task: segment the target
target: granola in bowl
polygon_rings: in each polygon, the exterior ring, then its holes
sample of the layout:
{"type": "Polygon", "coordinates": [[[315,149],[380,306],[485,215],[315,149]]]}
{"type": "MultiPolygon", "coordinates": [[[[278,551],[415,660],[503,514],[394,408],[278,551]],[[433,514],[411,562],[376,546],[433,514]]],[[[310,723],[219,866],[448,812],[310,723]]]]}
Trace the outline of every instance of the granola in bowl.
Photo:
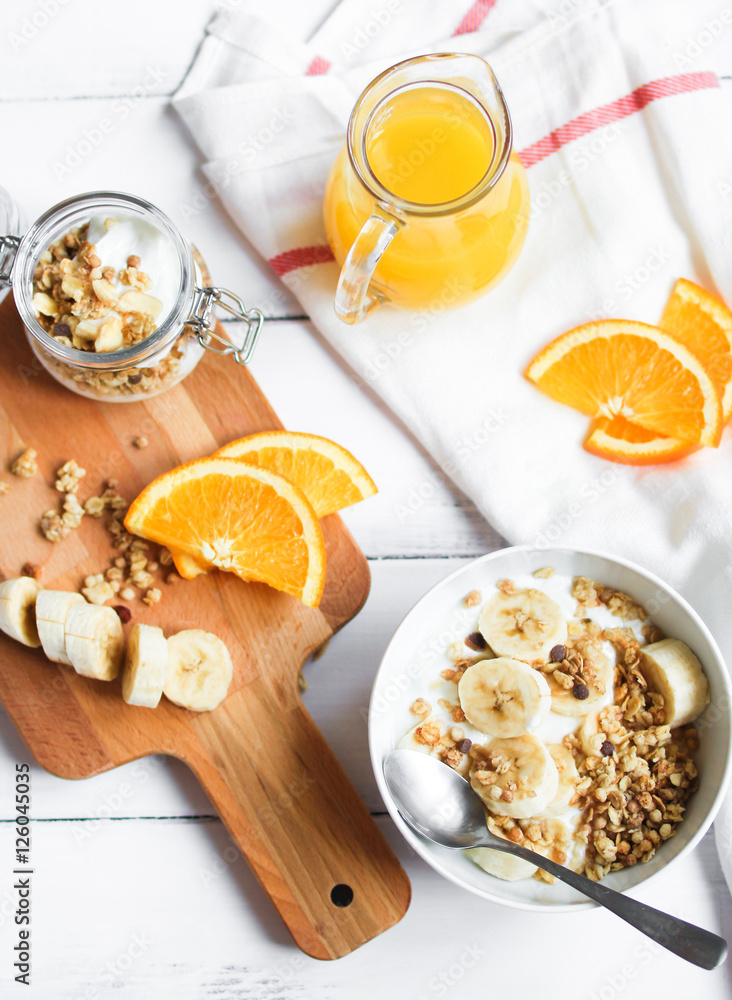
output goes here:
{"type": "MultiPolygon", "coordinates": [[[[482,577],[480,588],[465,588],[454,620],[460,620],[461,636],[430,650],[429,668],[422,662],[409,688],[411,728],[391,744],[433,754],[463,774],[484,801],[489,829],[599,880],[610,874],[625,884],[636,884],[646,871],[658,871],[657,857],[677,834],[700,785],[699,735],[694,724],[710,700],[707,674],[686,642],[664,633],[641,600],[586,573],[557,572],[537,561],[527,572],[482,577]]],[[[504,880],[554,881],[535,867],[489,849],[465,852],[471,863],[504,880]]],[[[477,888],[482,883],[455,863],[454,870],[477,888]]],[[[682,840],[696,835],[697,818],[682,840]]],[[[669,633],[668,608],[663,609],[664,626],[669,633]]],[[[486,895],[496,894],[487,883],[486,895]]]]}

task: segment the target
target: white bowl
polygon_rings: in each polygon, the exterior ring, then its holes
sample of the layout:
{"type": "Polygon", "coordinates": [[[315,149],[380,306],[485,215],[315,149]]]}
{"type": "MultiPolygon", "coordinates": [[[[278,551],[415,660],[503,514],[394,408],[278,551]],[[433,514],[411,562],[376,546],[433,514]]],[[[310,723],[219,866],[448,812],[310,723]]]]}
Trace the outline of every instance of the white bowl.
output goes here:
{"type": "Polygon", "coordinates": [[[700,747],[695,755],[700,782],[674,837],[662,845],[650,862],[610,874],[604,881],[615,890],[627,890],[649,881],[669,869],[692,850],[708,830],[721,803],[731,772],[731,686],[725,664],[711,633],[688,603],[656,576],[634,564],[604,553],[560,547],[545,549],[517,546],[490,553],[464,566],[431,589],[404,618],[389,643],[374,682],[369,713],[369,739],[372,764],[378,786],[391,817],[414,850],[438,872],[461,887],[487,899],[529,910],[573,911],[597,905],[574,890],[558,882],[550,886],[535,879],[509,882],[490,876],[461,853],[431,843],[412,832],[400,816],[383,778],[383,761],[415,722],[408,709],[414,699],[428,693],[428,684],[435,680],[436,645],[443,650],[448,642],[465,637],[466,632],[464,596],[473,589],[488,591],[499,578],[507,578],[552,565],[558,574],[582,575],[627,593],[647,608],[650,618],[669,635],[685,641],[700,659],[710,684],[711,703],[698,721],[700,747]]]}

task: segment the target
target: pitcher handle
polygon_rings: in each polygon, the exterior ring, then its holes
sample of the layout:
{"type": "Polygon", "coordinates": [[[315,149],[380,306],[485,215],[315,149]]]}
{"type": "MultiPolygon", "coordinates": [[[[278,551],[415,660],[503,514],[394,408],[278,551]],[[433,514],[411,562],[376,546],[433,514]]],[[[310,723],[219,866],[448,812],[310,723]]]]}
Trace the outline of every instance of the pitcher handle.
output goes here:
{"type": "Polygon", "coordinates": [[[335,310],[338,317],[349,325],[361,322],[371,310],[385,300],[385,298],[369,292],[370,281],[381,257],[398,231],[403,227],[404,222],[390,215],[375,212],[364,225],[349,251],[340,274],[335,299],[335,310]]]}

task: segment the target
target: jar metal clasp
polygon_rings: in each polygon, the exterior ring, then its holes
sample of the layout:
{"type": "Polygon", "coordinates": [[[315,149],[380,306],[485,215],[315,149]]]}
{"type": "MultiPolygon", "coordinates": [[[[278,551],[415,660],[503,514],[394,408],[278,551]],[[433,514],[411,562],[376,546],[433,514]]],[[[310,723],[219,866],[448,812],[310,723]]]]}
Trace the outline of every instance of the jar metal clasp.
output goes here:
{"type": "MultiPolygon", "coordinates": [[[[259,338],[264,318],[262,312],[256,308],[247,309],[242,300],[230,290],[213,286],[213,287],[196,288],[193,308],[188,323],[195,328],[198,340],[202,347],[218,355],[231,355],[238,364],[247,365],[252,357],[259,338]],[[232,315],[235,319],[246,323],[246,333],[242,345],[238,347],[232,342],[215,332],[216,318],[214,312],[217,307],[232,315]]],[[[3,259],[0,255],[0,266],[3,259]]]]}
{"type": "Polygon", "coordinates": [[[6,286],[11,284],[11,277],[16,254],[20,244],[20,238],[13,236],[0,236],[0,287],[6,286]]]}

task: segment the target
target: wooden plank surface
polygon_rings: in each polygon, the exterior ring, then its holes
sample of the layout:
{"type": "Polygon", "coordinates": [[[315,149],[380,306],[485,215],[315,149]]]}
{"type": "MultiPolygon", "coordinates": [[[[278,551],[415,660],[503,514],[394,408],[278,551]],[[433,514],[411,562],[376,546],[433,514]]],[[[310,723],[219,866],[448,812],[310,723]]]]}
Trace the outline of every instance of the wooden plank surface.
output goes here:
{"type": "MultiPolygon", "coordinates": [[[[189,626],[218,634],[230,650],[235,672],[227,699],[213,712],[200,715],[179,709],[164,699],[155,711],[125,705],[118,683],[94,682],[47,661],[43,654],[0,636],[0,698],[38,762],[53,774],[67,778],[84,778],[151,753],[166,753],[185,761],[194,771],[302,948],[319,959],[341,956],[392,925],[403,915],[409,900],[409,882],[301,702],[296,677],[305,659],[361,608],[369,591],[368,565],[340,519],[333,514],[322,522],[328,555],[325,596],[317,610],[262,584],[244,584],[231,574],[216,573],[164,588],[165,600],[149,609],[138,600],[133,606],[134,621],[159,625],[169,634],[189,626]],[[329,893],[337,884],[348,884],[355,894],[349,907],[334,906],[329,893]]],[[[101,486],[97,456],[117,456],[113,469],[120,493],[131,500],[150,479],[177,464],[207,454],[230,439],[280,424],[250,374],[226,358],[206,356],[191,376],[162,397],[125,404],[98,403],[68,392],[43,371],[26,378],[34,362],[11,296],[0,307],[0,398],[3,404],[3,461],[6,468],[22,447],[34,447],[42,458],[42,475],[14,482],[3,503],[2,568],[7,576],[17,575],[26,560],[40,567],[45,586],[77,590],[84,576],[106,568],[115,554],[101,522],[87,517],[70,545],[49,543],[37,532],[39,515],[52,504],[52,470],[71,458],[90,471],[92,484],[101,486]],[[144,423],[150,443],[141,456],[132,444],[144,423]]],[[[83,481],[79,496],[82,503],[90,487],[83,481]]]]}
{"type": "MultiPolygon", "coordinates": [[[[28,994],[37,1000],[151,1000],[371,1000],[375,996],[422,1000],[486,994],[544,997],[548,1000],[640,1000],[651,992],[729,1000],[732,994],[728,969],[705,974],[664,953],[648,955],[641,939],[603,912],[547,919],[480,901],[451,885],[413,856],[385,816],[375,817],[411,877],[414,902],[397,927],[339,962],[319,963],[301,954],[221,823],[205,793],[185,763],[154,755],[77,783],[54,778],[31,762],[38,872],[35,888],[33,982],[28,994]]],[[[71,0],[24,48],[12,50],[8,34],[39,8],[38,0],[19,0],[0,9],[0,35],[7,41],[0,65],[0,101],[6,133],[18,139],[0,146],[0,182],[19,200],[28,220],[69,194],[104,187],[133,191],[157,203],[204,252],[214,277],[272,316],[297,317],[303,310],[245,242],[206,185],[196,150],[163,97],[194,53],[203,25],[216,8],[239,0],[158,0],[155,8],[136,0],[125,9],[124,43],[96,55],[100,15],[91,0],[71,0]],[[111,118],[115,129],[68,171],[59,173],[57,165],[103,117],[111,118]],[[157,92],[138,94],[151,56],[170,75],[157,92]],[[70,53],[84,53],[69,70],[70,53]]],[[[306,664],[306,706],[371,811],[382,810],[368,760],[364,710],[381,653],[403,613],[431,585],[463,563],[455,555],[478,555],[501,544],[500,539],[368,390],[364,390],[308,323],[294,320],[269,324],[251,368],[284,424],[336,438],[361,458],[379,483],[380,495],[343,513],[345,522],[371,560],[372,588],[366,608],[332,640],[321,659],[306,664]]],[[[732,938],[732,906],[710,833],[696,852],[643,897],[732,938]]],[[[12,786],[15,763],[30,758],[15,727],[0,706],[0,993],[13,995],[11,950],[16,937],[11,915],[12,786]]],[[[689,69],[711,69],[730,76],[728,28],[691,58],[689,69]]],[[[678,58],[705,28],[692,5],[678,58]]],[[[548,1],[538,15],[562,19],[561,5],[548,1]]],[[[293,21],[307,7],[292,3],[293,21]]]]}

